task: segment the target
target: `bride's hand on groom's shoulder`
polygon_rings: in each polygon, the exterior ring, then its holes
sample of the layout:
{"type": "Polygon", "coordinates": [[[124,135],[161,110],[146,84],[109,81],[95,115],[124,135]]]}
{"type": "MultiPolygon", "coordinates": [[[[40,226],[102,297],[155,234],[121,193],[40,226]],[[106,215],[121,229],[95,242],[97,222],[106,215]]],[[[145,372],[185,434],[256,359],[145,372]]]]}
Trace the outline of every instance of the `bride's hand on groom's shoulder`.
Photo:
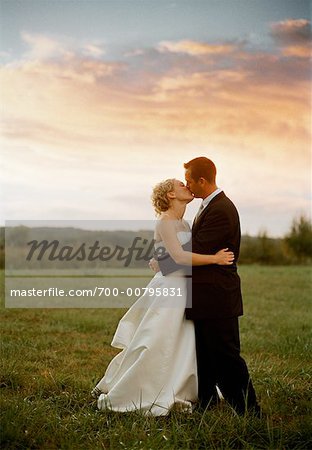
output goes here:
{"type": "Polygon", "coordinates": [[[149,265],[150,269],[156,273],[160,271],[159,265],[157,260],[154,258],[153,258],[149,261],[149,265]]]}

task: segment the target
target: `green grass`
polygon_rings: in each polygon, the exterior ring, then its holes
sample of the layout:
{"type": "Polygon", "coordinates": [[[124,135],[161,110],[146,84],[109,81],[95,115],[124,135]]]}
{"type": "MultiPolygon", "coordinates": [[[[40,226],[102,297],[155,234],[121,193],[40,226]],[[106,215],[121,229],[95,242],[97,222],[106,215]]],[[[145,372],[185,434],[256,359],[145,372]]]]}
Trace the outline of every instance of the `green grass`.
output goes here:
{"type": "Polygon", "coordinates": [[[124,311],[114,309],[48,310],[2,309],[1,382],[1,434],[2,448],[15,449],[175,449],[312,449],[311,404],[311,380],[309,338],[311,319],[310,299],[311,295],[311,269],[307,267],[280,267],[242,266],[240,270],[244,293],[245,315],[241,319],[242,353],[248,364],[260,402],[266,416],[259,420],[251,417],[236,417],[226,404],[203,414],[196,412],[191,415],[176,412],[165,418],[142,417],[139,413],[121,414],[98,411],[94,400],[90,398],[89,392],[104,372],[109,361],[117,352],[109,345],[116,326],[124,311]]]}

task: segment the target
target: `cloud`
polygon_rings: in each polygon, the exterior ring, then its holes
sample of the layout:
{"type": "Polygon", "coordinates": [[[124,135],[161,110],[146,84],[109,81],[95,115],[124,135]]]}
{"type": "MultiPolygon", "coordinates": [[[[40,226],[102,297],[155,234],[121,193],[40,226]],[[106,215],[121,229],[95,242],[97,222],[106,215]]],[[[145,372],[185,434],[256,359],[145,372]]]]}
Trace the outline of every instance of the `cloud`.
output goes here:
{"type": "Polygon", "coordinates": [[[311,28],[311,24],[309,20],[303,19],[288,19],[288,20],[277,22],[271,24],[271,35],[277,40],[282,43],[288,43],[303,42],[310,41],[312,36],[311,28]]]}
{"type": "Polygon", "coordinates": [[[222,43],[217,44],[201,42],[190,40],[183,40],[179,41],[161,41],[157,48],[161,52],[184,53],[194,56],[209,55],[223,55],[228,54],[236,50],[236,46],[230,43],[222,43]]]}
{"type": "Polygon", "coordinates": [[[291,45],[283,49],[283,54],[290,57],[292,56],[300,58],[311,58],[312,54],[312,48],[310,45],[302,46],[291,45]]]}
{"type": "Polygon", "coordinates": [[[27,45],[28,49],[24,55],[25,58],[30,59],[41,60],[64,56],[67,54],[68,50],[60,41],[53,38],[45,35],[26,32],[24,30],[21,35],[23,42],[27,45]]]}
{"type": "Polygon", "coordinates": [[[58,60],[41,61],[39,60],[31,60],[23,61],[17,65],[15,64],[9,64],[4,68],[3,73],[8,76],[21,75],[23,74],[25,78],[34,77],[39,81],[45,81],[41,78],[47,76],[46,85],[49,86],[49,82],[55,82],[58,80],[62,80],[64,84],[68,81],[79,82],[89,84],[93,83],[97,80],[114,75],[117,71],[121,69],[121,64],[115,63],[108,63],[88,58],[84,58],[74,55],[67,55],[62,61],[58,60]]]}
{"type": "Polygon", "coordinates": [[[289,57],[307,58],[311,57],[312,45],[311,47],[312,37],[311,24],[309,20],[303,19],[288,19],[288,20],[272,23],[270,34],[278,45],[281,46],[283,55],[289,57]]]}
{"type": "Polygon", "coordinates": [[[36,33],[32,33],[24,31],[21,35],[22,40],[28,48],[23,56],[24,59],[37,60],[47,60],[61,58],[68,58],[78,54],[85,56],[85,57],[98,58],[102,57],[105,53],[104,45],[102,43],[94,41],[88,42],[78,42],[68,37],[57,37],[36,33]]]}
{"type": "Polygon", "coordinates": [[[29,52],[21,60],[5,65],[0,74],[3,86],[6,114],[4,118],[4,134],[11,139],[35,139],[46,144],[74,147],[78,143],[86,148],[99,148],[104,145],[124,145],[128,142],[141,146],[150,139],[155,142],[199,142],[207,139],[215,145],[233,142],[256,146],[278,142],[282,131],[283,135],[298,142],[308,136],[309,65],[304,62],[294,64],[291,58],[285,60],[281,55],[246,49],[227,43],[214,44],[191,41],[178,41],[176,51],[158,52],[142,52],[128,53],[125,62],[106,61],[103,55],[91,46],[84,45],[94,56],[83,54],[81,45],[77,44],[75,52],[67,50],[75,47],[74,43],[61,45],[61,41],[23,33],[29,44],[29,52]],[[217,59],[207,65],[197,58],[197,53],[209,57],[211,48],[219,55],[227,49],[226,61],[217,59]],[[180,55],[180,51],[192,48],[193,55],[180,55]]]}
{"type": "Polygon", "coordinates": [[[105,51],[102,45],[100,44],[93,43],[84,44],[82,48],[84,53],[85,54],[94,58],[98,58],[102,57],[105,53],[105,51]]]}
{"type": "MultiPolygon", "coordinates": [[[[164,53],[139,51],[129,52],[124,62],[110,61],[105,60],[101,47],[91,43],[75,43],[68,39],[52,39],[51,37],[23,32],[23,39],[29,44],[29,50],[21,60],[3,66],[1,73],[2,79],[7,87],[6,96],[8,107],[12,114],[27,105],[23,114],[28,110],[28,117],[40,113],[38,118],[42,117],[40,103],[48,109],[53,104],[61,110],[65,107],[77,118],[82,114],[81,109],[71,110],[72,103],[79,108],[83,103],[86,114],[92,119],[100,112],[104,113],[101,119],[111,124],[111,118],[118,116],[128,121],[133,126],[133,117],[141,119],[141,125],[148,124],[153,114],[157,115],[157,111],[153,110],[155,100],[162,100],[162,112],[166,111],[166,104],[172,111],[172,103],[179,98],[179,108],[183,103],[183,97],[187,97],[184,103],[194,102],[194,112],[205,107],[208,98],[217,111],[219,104],[223,108],[240,106],[256,102],[272,101],[276,99],[277,103],[300,101],[304,96],[306,85],[310,77],[309,65],[304,62],[293,64],[292,60],[285,60],[280,55],[247,49],[233,43],[213,43],[184,40],[175,42],[163,41],[158,45],[164,53]],[[203,64],[203,59],[197,60],[196,55],[208,56],[212,54],[226,55],[225,59],[215,60],[208,65],[203,64]],[[295,92],[290,92],[289,87],[295,84],[297,88],[295,92]],[[20,96],[14,100],[14,92],[18,92],[20,96]],[[187,55],[179,55],[185,51],[187,55]],[[11,101],[15,107],[10,107],[11,101]]],[[[306,20],[280,22],[274,26],[278,29],[306,29],[306,20]]]]}

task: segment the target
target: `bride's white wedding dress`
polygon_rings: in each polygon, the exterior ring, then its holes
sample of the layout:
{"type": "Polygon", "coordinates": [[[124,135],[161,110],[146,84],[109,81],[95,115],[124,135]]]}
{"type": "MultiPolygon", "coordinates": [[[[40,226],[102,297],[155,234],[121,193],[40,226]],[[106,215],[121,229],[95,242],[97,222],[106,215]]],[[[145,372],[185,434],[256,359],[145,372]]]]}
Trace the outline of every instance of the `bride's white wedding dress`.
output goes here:
{"type": "MultiPolygon", "coordinates": [[[[186,301],[186,281],[180,273],[176,272],[170,276],[165,277],[158,271],[147,287],[154,288],[181,288],[180,292],[183,296],[176,296],[172,304],[172,298],[164,295],[156,296],[142,295],[120,320],[111,345],[122,350],[110,363],[103,377],[94,390],[102,392],[98,399],[98,408],[122,412],[138,410],[155,416],[166,415],[173,407],[192,412],[192,403],[196,401],[198,388],[194,325],[192,321],[185,319],[184,312],[186,301]]],[[[183,246],[191,237],[191,232],[185,231],[179,231],[176,235],[183,246]]]]}

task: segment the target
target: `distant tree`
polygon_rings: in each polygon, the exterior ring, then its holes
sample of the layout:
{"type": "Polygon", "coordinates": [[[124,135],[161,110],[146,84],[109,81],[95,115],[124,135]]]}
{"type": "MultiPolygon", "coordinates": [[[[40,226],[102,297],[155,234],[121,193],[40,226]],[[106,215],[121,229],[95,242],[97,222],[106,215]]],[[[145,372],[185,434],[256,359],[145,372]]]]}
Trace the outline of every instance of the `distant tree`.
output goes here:
{"type": "Polygon", "coordinates": [[[270,238],[266,230],[261,230],[257,236],[242,235],[241,250],[239,260],[240,264],[251,264],[255,263],[260,264],[278,265],[289,264],[289,259],[286,254],[283,247],[285,243],[279,238],[270,238]]]}
{"type": "Polygon", "coordinates": [[[299,262],[308,262],[312,260],[312,224],[310,220],[303,215],[301,215],[298,219],[294,219],[291,228],[290,232],[285,236],[285,241],[287,245],[290,250],[295,256],[299,262]]]}
{"type": "Polygon", "coordinates": [[[260,263],[266,264],[271,262],[274,257],[274,248],[272,245],[272,240],[269,238],[266,230],[263,230],[259,232],[258,237],[258,258],[260,263]]]}

